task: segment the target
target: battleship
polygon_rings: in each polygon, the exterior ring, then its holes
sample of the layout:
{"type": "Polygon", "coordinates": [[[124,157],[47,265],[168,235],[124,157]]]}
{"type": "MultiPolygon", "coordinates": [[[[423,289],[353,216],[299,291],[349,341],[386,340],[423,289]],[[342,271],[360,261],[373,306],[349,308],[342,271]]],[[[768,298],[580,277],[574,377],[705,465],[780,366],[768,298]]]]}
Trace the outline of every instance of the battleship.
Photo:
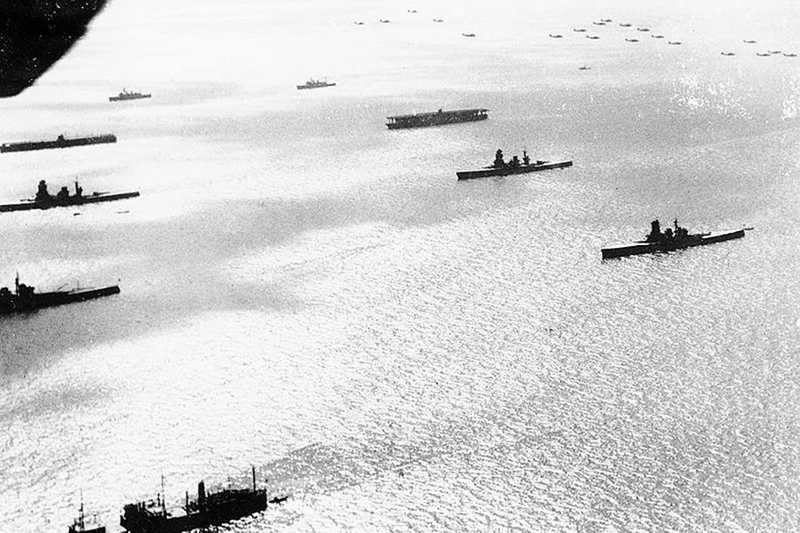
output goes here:
{"type": "Polygon", "coordinates": [[[112,96],[108,98],[110,102],[124,101],[151,98],[151,94],[149,93],[145,94],[140,92],[132,91],[130,92],[124,89],[116,96],[112,96]]]}
{"type": "Polygon", "coordinates": [[[309,89],[314,89],[335,86],[336,83],[329,82],[322,80],[317,80],[310,78],[307,82],[301,85],[296,86],[298,90],[309,89]]]}
{"type": "Polygon", "coordinates": [[[18,274],[15,279],[15,289],[13,293],[8,287],[0,287],[0,315],[16,313],[25,313],[35,311],[39,309],[94,299],[119,293],[121,289],[117,285],[100,288],[79,288],[71,290],[58,290],[50,292],[36,293],[35,287],[20,283],[18,274]]]}
{"type": "Polygon", "coordinates": [[[631,244],[616,245],[601,249],[602,259],[609,259],[641,254],[675,251],[681,249],[721,242],[744,237],[746,229],[708,233],[691,234],[684,228],[679,226],[677,220],[674,221],[674,228],[668,228],[662,232],[659,220],[653,220],[651,224],[651,231],[644,240],[635,242],[631,244]]]}
{"type": "Polygon", "coordinates": [[[469,109],[445,111],[442,108],[435,112],[431,112],[412,114],[391,116],[387,117],[388,122],[385,125],[390,129],[402,129],[443,125],[466,122],[487,120],[488,116],[488,109],[479,108],[475,109],[469,109]]]}
{"type": "Polygon", "coordinates": [[[0,144],[0,152],[11,152],[28,151],[91,145],[95,144],[112,143],[118,142],[116,136],[112,134],[105,134],[101,135],[85,137],[67,138],[63,135],[59,135],[55,141],[31,141],[0,144]]]}
{"type": "MultiPolygon", "coordinates": [[[[216,526],[266,510],[268,505],[266,489],[258,489],[256,485],[255,468],[252,468],[252,488],[238,489],[224,489],[217,492],[206,492],[203,480],[198,485],[197,498],[191,501],[187,491],[183,508],[174,513],[167,510],[165,500],[160,493],[155,501],[151,500],[124,505],[119,524],[129,533],[175,533],[212,526],[216,526]]],[[[280,503],[287,498],[273,498],[275,503],[280,503]]]]}
{"type": "Polygon", "coordinates": [[[553,169],[564,168],[572,166],[573,162],[568,160],[555,162],[539,160],[532,162],[524,150],[521,162],[517,156],[513,156],[507,163],[504,159],[502,150],[497,150],[494,163],[483,169],[467,171],[462,171],[456,172],[458,180],[462,180],[520,174],[553,169]]]}
{"type": "Polygon", "coordinates": [[[62,187],[56,195],[51,195],[47,189],[47,184],[45,180],[40,180],[35,198],[12,204],[0,204],[0,212],[28,211],[38,209],[42,210],[57,207],[66,207],[121,200],[140,196],[139,191],[119,193],[95,192],[88,196],[84,196],[82,187],[75,180],[75,193],[71,196],[66,186],[62,187]]]}

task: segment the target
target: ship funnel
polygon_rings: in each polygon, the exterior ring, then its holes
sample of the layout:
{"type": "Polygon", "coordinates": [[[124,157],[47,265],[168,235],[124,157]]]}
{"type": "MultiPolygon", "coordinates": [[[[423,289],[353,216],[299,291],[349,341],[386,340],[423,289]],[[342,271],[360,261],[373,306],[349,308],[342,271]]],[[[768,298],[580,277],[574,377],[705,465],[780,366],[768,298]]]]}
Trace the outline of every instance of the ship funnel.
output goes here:
{"type": "Polygon", "coordinates": [[[205,482],[201,481],[198,484],[198,504],[202,507],[205,503],[205,492],[204,483],[205,482]]]}
{"type": "Polygon", "coordinates": [[[253,490],[255,493],[256,489],[256,477],[255,470],[254,466],[251,466],[252,470],[252,478],[253,490]]]}

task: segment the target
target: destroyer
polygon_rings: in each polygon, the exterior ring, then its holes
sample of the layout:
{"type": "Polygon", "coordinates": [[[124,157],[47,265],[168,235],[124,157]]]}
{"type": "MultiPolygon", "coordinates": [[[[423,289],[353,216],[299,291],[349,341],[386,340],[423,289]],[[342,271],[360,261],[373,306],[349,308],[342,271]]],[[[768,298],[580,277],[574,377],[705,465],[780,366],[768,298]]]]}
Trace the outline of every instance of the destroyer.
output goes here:
{"type": "Polygon", "coordinates": [[[63,135],[59,135],[55,141],[36,141],[9,143],[0,144],[0,152],[13,152],[72,147],[108,143],[116,143],[117,139],[115,135],[111,134],[104,134],[99,136],[79,137],[67,139],[63,135]]]}
{"type": "Polygon", "coordinates": [[[0,315],[6,314],[31,312],[43,308],[84,301],[120,293],[120,288],[116,285],[96,289],[92,288],[77,289],[65,291],[59,290],[51,292],[36,293],[34,287],[19,283],[18,274],[15,280],[15,289],[13,293],[6,287],[0,288],[0,315]]]}
{"type": "Polygon", "coordinates": [[[116,96],[109,97],[109,101],[112,102],[132,100],[141,99],[151,98],[151,94],[145,94],[140,92],[132,91],[130,92],[124,89],[116,96]]]}
{"type": "Polygon", "coordinates": [[[435,112],[431,112],[412,114],[391,116],[387,117],[388,122],[385,125],[390,129],[402,129],[434,126],[484,120],[488,118],[488,109],[476,108],[478,109],[468,109],[444,111],[442,108],[435,112]]]}
{"type": "Polygon", "coordinates": [[[88,196],[83,196],[83,190],[77,181],[75,181],[75,194],[70,195],[66,186],[62,187],[56,195],[49,194],[45,180],[40,180],[35,198],[26,200],[20,203],[12,204],[0,204],[0,212],[22,211],[38,209],[48,209],[52,207],[63,207],[121,200],[141,196],[138,191],[133,192],[117,193],[95,192],[88,196]]]}
{"type": "Polygon", "coordinates": [[[659,220],[651,221],[651,231],[644,240],[629,244],[612,246],[601,249],[603,259],[608,259],[647,253],[667,252],[685,248],[705,245],[744,237],[746,229],[709,233],[691,234],[684,228],[679,226],[676,218],[674,222],[674,228],[668,228],[662,233],[659,220]]]}
{"type": "Polygon", "coordinates": [[[310,78],[307,82],[301,85],[296,86],[298,90],[308,89],[312,89],[328,87],[334,86],[337,84],[334,82],[329,82],[322,80],[317,80],[310,78]]]}
{"type": "Polygon", "coordinates": [[[507,163],[504,159],[502,150],[498,149],[493,164],[483,169],[470,171],[462,171],[456,172],[458,180],[462,180],[528,173],[538,171],[569,167],[574,163],[571,160],[554,162],[539,160],[532,162],[526,151],[523,151],[523,157],[521,162],[515,154],[507,163]]]}
{"type": "Polygon", "coordinates": [[[256,488],[255,468],[252,468],[252,488],[240,489],[225,489],[218,492],[206,492],[203,480],[198,485],[197,500],[190,500],[187,492],[183,511],[175,514],[168,512],[163,497],[158,495],[157,500],[128,504],[124,506],[120,524],[128,533],[175,533],[221,524],[247,516],[267,509],[267,490],[256,488]]]}

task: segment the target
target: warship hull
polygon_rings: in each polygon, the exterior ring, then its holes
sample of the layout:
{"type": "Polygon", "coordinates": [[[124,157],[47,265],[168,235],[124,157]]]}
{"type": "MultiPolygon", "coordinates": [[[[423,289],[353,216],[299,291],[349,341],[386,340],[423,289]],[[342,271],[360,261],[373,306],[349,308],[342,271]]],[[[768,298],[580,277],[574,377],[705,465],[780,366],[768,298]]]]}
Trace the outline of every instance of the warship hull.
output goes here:
{"type": "Polygon", "coordinates": [[[0,212],[5,212],[24,211],[40,209],[41,210],[58,207],[69,207],[128,199],[140,196],[140,192],[125,192],[127,193],[107,194],[98,194],[89,196],[71,197],[65,201],[60,201],[54,200],[50,202],[42,202],[30,201],[13,204],[6,204],[0,205],[0,212]]]}
{"type": "Polygon", "coordinates": [[[145,99],[151,98],[151,94],[142,94],[140,95],[116,96],[109,97],[109,102],[114,102],[134,100],[145,99]]]}
{"type": "Polygon", "coordinates": [[[603,259],[610,259],[643,254],[668,252],[693,247],[706,245],[745,237],[745,232],[744,228],[739,230],[727,231],[696,235],[691,239],[682,242],[660,243],[639,242],[626,245],[617,245],[601,249],[603,259]]]}
{"type": "Polygon", "coordinates": [[[387,128],[391,130],[416,128],[437,126],[486,120],[488,119],[488,109],[465,109],[461,110],[453,110],[447,111],[441,110],[437,112],[420,113],[408,115],[399,115],[387,117],[388,121],[386,124],[387,128]]]}
{"type": "Polygon", "coordinates": [[[321,83],[317,84],[312,84],[296,85],[297,90],[317,89],[322,88],[336,86],[336,83],[321,83]]]}
{"type": "Polygon", "coordinates": [[[44,308],[57,306],[99,298],[120,293],[120,289],[117,285],[95,289],[89,289],[70,291],[59,291],[34,294],[30,300],[23,301],[16,299],[6,302],[0,301],[0,315],[5,314],[20,313],[29,312],[44,308]]]}
{"type": "Polygon", "coordinates": [[[0,144],[0,152],[4,153],[9,152],[31,151],[38,150],[84,146],[98,144],[113,143],[117,142],[116,136],[110,134],[97,136],[66,139],[62,138],[52,141],[45,141],[6,143],[0,144]]]}
{"type": "Polygon", "coordinates": [[[497,168],[493,167],[485,169],[470,171],[461,171],[456,173],[458,180],[464,180],[502,176],[531,173],[532,172],[570,167],[574,164],[570,161],[546,162],[547,161],[512,167],[507,167],[497,168]]]}

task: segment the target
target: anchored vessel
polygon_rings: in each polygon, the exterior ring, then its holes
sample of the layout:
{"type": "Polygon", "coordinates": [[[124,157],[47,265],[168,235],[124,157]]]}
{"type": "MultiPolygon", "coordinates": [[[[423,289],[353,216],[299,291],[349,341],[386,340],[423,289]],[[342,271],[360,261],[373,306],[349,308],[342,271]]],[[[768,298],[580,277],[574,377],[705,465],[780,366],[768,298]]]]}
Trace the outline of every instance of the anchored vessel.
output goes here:
{"type": "Polygon", "coordinates": [[[12,152],[37,150],[69,147],[108,143],[114,143],[118,140],[114,134],[102,134],[104,135],[85,137],[79,137],[67,139],[63,135],[59,135],[55,141],[36,141],[9,143],[0,144],[0,152],[12,152]]]}
{"type": "Polygon", "coordinates": [[[307,82],[301,85],[296,86],[298,90],[308,89],[312,89],[328,87],[337,85],[333,82],[329,82],[321,80],[317,80],[310,78],[307,82]]]}
{"type": "MultiPolygon", "coordinates": [[[[252,473],[252,488],[238,489],[225,489],[218,492],[206,492],[203,480],[198,485],[197,499],[190,500],[187,492],[183,511],[175,514],[167,511],[164,499],[159,494],[156,501],[139,502],[125,505],[119,523],[128,533],[176,533],[224,523],[265,510],[268,504],[266,489],[256,489],[255,470],[253,466],[252,473]]],[[[285,500],[273,498],[277,504],[285,500]]]]}
{"type": "Polygon", "coordinates": [[[6,287],[0,288],[0,315],[6,314],[31,312],[38,309],[94,299],[120,293],[120,288],[116,285],[96,289],[92,288],[36,293],[35,287],[22,284],[20,284],[18,274],[15,280],[15,289],[13,293],[6,287]]]}
{"type": "Polygon", "coordinates": [[[106,533],[106,527],[93,523],[87,523],[86,519],[85,519],[83,502],[81,502],[79,517],[74,520],[73,524],[69,526],[68,533],[106,533]]]}
{"type": "Polygon", "coordinates": [[[632,244],[616,245],[601,249],[603,259],[608,259],[640,254],[672,251],[685,248],[705,245],[744,237],[745,229],[709,233],[691,234],[684,228],[679,226],[676,218],[674,222],[674,229],[668,228],[662,233],[659,220],[651,221],[651,231],[643,241],[638,241],[632,244]]]}
{"type": "Polygon", "coordinates": [[[22,211],[38,209],[48,209],[52,207],[62,207],[105,202],[137,197],[141,195],[138,191],[112,194],[104,192],[95,192],[88,196],[83,196],[83,190],[77,181],[75,181],[75,195],[70,195],[66,186],[62,187],[58,193],[54,196],[49,194],[45,180],[40,180],[35,198],[26,200],[20,203],[10,204],[0,204],[0,212],[22,211]]]}
{"type": "Polygon", "coordinates": [[[124,89],[116,96],[109,97],[109,101],[113,102],[118,101],[123,101],[141,99],[152,98],[150,93],[145,94],[140,92],[134,91],[130,91],[130,92],[124,89]]]}
{"type": "Polygon", "coordinates": [[[488,117],[488,109],[477,108],[479,109],[469,109],[445,111],[442,108],[435,112],[430,112],[404,115],[400,115],[387,117],[388,122],[385,125],[390,129],[400,129],[435,126],[442,125],[466,122],[486,120],[488,117]]]}
{"type": "Polygon", "coordinates": [[[541,160],[531,161],[526,151],[523,151],[523,157],[521,162],[515,154],[508,162],[504,161],[502,150],[497,150],[494,163],[492,165],[479,170],[456,172],[458,180],[462,180],[519,174],[552,169],[570,167],[573,163],[571,160],[554,162],[541,160]]]}

